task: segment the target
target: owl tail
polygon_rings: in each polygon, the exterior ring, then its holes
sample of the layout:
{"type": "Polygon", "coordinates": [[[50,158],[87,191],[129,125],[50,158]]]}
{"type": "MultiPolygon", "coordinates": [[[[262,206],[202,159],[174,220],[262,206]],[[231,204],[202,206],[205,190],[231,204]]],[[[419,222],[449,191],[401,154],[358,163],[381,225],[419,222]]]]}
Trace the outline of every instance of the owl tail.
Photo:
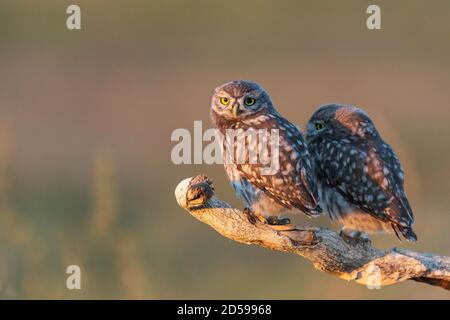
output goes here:
{"type": "Polygon", "coordinates": [[[417,236],[413,230],[411,226],[402,226],[398,224],[391,224],[394,231],[398,239],[399,238],[401,241],[402,239],[403,238],[410,242],[416,242],[417,240],[417,236]],[[401,233],[401,237],[400,235],[401,233]]]}

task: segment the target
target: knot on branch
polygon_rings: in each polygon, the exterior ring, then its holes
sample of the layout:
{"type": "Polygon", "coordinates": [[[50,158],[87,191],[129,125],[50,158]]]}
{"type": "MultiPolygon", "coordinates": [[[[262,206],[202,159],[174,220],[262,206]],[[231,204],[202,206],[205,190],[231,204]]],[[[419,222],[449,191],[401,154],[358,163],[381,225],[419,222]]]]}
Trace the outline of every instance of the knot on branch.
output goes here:
{"type": "Polygon", "coordinates": [[[189,182],[188,188],[186,194],[186,203],[188,208],[193,208],[204,205],[208,200],[210,200],[214,193],[214,188],[212,180],[205,175],[198,175],[189,182]]]}

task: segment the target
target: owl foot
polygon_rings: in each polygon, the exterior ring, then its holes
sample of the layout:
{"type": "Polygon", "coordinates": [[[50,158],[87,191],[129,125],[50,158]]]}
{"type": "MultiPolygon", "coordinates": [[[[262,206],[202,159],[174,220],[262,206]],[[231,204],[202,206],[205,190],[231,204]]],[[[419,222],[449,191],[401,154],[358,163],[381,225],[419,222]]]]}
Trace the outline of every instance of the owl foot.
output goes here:
{"type": "Polygon", "coordinates": [[[273,216],[268,216],[266,219],[267,223],[271,225],[285,225],[290,224],[290,219],[288,218],[280,218],[273,216]]]}
{"type": "Polygon", "coordinates": [[[290,219],[288,218],[278,218],[274,216],[267,216],[267,217],[259,213],[253,211],[249,208],[247,207],[243,209],[243,212],[251,217],[252,217],[253,221],[254,222],[258,221],[264,224],[268,225],[272,228],[279,231],[285,231],[294,230],[295,226],[290,223],[290,219]]]}
{"type": "Polygon", "coordinates": [[[288,231],[293,230],[296,228],[295,227],[291,222],[289,218],[278,218],[274,216],[270,216],[266,218],[266,223],[272,228],[279,231],[288,231]]]}
{"type": "Polygon", "coordinates": [[[254,224],[257,220],[258,221],[262,223],[266,224],[267,222],[266,218],[262,215],[255,212],[250,209],[250,208],[247,207],[243,209],[243,212],[250,217],[251,217],[251,220],[254,224]]]}

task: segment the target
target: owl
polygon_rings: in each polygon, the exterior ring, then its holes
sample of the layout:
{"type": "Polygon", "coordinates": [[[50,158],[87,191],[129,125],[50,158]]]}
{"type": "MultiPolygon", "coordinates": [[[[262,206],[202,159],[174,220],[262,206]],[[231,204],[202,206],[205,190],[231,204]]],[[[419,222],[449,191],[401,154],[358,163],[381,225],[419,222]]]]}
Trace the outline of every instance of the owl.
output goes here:
{"type": "Polygon", "coordinates": [[[285,214],[302,211],[308,216],[319,216],[322,210],[318,204],[318,191],[315,181],[313,166],[306,143],[299,129],[279,114],[273,105],[269,94],[259,85],[249,81],[237,80],[223,84],[214,90],[211,103],[211,116],[213,124],[224,136],[238,132],[245,135],[245,139],[237,140],[232,149],[233,153],[240,147],[251,151],[257,150],[261,151],[255,162],[251,160],[248,154],[240,159],[234,157],[229,161],[224,162],[226,172],[237,195],[244,203],[247,209],[262,221],[274,226],[290,225],[290,219],[283,217],[285,214]],[[266,166],[262,162],[259,155],[271,156],[275,154],[276,147],[278,164],[277,168],[268,174],[265,170],[266,166]],[[268,134],[273,132],[277,133],[278,139],[267,144],[269,138],[262,133],[268,134]],[[245,134],[250,132],[259,134],[257,135],[245,134]]]}
{"type": "Polygon", "coordinates": [[[373,122],[363,110],[352,106],[332,104],[319,107],[312,116],[307,125],[306,138],[309,150],[314,160],[319,191],[320,204],[332,219],[343,225],[346,235],[366,233],[395,233],[399,240],[403,238],[409,241],[416,241],[417,237],[412,228],[414,220],[413,213],[404,189],[404,173],[399,160],[393,149],[382,139],[373,122]]]}

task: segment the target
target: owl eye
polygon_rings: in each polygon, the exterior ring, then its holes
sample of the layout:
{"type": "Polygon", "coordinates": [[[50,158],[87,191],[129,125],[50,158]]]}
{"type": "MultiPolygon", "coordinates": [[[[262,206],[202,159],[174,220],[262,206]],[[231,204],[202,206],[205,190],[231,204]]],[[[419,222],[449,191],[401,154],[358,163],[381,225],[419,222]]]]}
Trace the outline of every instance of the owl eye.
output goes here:
{"type": "Polygon", "coordinates": [[[325,126],[325,124],[321,122],[316,122],[315,124],[315,128],[317,131],[322,130],[325,126]]]}
{"type": "Polygon", "coordinates": [[[220,100],[221,104],[226,106],[227,105],[230,103],[230,99],[226,97],[221,97],[220,100]]]}
{"type": "Polygon", "coordinates": [[[246,97],[244,101],[245,105],[250,106],[252,106],[254,103],[255,105],[256,99],[251,97],[246,97]]]}

